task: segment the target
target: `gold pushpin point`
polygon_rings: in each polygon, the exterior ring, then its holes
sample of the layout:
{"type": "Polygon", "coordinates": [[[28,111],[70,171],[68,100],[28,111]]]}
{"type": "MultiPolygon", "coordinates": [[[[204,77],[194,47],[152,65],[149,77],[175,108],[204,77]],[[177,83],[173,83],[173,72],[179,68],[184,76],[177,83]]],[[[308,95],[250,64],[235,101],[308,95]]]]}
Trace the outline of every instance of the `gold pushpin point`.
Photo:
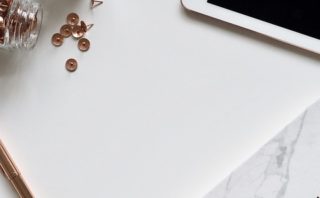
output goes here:
{"type": "Polygon", "coordinates": [[[104,3],[102,2],[104,1],[95,0],[91,0],[91,7],[92,9],[104,3]]]}
{"type": "Polygon", "coordinates": [[[83,21],[80,22],[81,29],[85,32],[89,31],[94,25],[95,24],[88,24],[88,25],[83,21]]]}

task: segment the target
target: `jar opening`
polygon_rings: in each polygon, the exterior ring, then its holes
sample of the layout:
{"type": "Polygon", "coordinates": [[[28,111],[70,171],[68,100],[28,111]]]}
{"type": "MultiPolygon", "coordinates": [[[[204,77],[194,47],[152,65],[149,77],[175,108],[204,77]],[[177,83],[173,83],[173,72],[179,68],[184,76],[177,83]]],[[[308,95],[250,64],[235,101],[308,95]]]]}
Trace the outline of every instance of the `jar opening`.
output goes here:
{"type": "Polygon", "coordinates": [[[37,41],[38,37],[41,27],[42,17],[43,13],[39,3],[33,0],[0,0],[0,2],[10,1],[10,4],[8,4],[8,10],[7,14],[3,17],[0,16],[0,28],[1,26],[1,17],[4,22],[2,29],[4,33],[1,38],[1,27],[0,30],[0,47],[9,48],[30,49],[34,47],[37,41]]]}

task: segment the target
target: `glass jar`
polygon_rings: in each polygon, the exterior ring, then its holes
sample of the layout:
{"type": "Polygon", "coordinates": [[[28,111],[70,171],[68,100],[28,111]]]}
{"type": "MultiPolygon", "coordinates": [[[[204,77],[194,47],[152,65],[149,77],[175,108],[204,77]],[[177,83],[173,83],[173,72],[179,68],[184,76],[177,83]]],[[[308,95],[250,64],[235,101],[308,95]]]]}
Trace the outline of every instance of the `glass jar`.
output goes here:
{"type": "Polygon", "coordinates": [[[42,19],[42,9],[40,5],[37,1],[33,0],[0,0],[0,48],[11,49],[30,49],[34,47],[37,41],[38,36],[40,31],[42,19]]]}

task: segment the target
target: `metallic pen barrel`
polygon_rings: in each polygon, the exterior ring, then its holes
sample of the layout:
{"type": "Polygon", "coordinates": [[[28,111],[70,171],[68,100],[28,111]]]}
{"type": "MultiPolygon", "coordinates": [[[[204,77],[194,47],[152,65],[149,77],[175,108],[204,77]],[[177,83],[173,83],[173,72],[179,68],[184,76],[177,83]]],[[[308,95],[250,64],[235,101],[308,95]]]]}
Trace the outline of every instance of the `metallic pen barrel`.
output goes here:
{"type": "Polygon", "coordinates": [[[7,178],[15,189],[20,197],[21,198],[34,198],[30,190],[26,184],[19,171],[15,165],[13,161],[8,152],[1,141],[0,139],[0,167],[4,173],[7,178]]]}

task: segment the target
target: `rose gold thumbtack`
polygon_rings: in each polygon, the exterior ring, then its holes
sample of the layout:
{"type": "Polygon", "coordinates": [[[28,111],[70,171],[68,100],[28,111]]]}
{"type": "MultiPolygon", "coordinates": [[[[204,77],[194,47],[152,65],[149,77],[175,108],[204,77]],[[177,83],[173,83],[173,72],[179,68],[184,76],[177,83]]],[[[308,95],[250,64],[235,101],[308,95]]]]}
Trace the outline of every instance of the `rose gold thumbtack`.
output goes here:
{"type": "Polygon", "coordinates": [[[89,50],[90,46],[90,42],[89,40],[85,38],[81,38],[78,42],[78,46],[79,50],[84,52],[89,50]]]}
{"type": "Polygon", "coordinates": [[[79,18],[78,14],[74,13],[69,13],[71,14],[68,14],[67,18],[67,22],[68,24],[74,26],[72,25],[77,25],[79,22],[79,18]]]}
{"type": "Polygon", "coordinates": [[[2,14],[7,12],[9,6],[7,2],[5,1],[1,1],[0,4],[0,13],[2,14]]]}
{"type": "Polygon", "coordinates": [[[67,60],[65,66],[67,71],[71,72],[75,72],[77,70],[78,64],[76,60],[72,58],[71,58],[67,60]]]}
{"type": "Polygon", "coordinates": [[[5,30],[5,22],[3,18],[3,17],[0,16],[0,44],[3,45],[4,44],[5,30]]]}
{"type": "Polygon", "coordinates": [[[83,21],[80,22],[81,29],[85,32],[89,31],[94,25],[95,24],[88,24],[88,25],[83,21]]]}
{"type": "Polygon", "coordinates": [[[0,28],[5,28],[5,19],[4,18],[0,16],[0,28]]]}
{"type": "Polygon", "coordinates": [[[85,32],[82,30],[81,26],[74,26],[72,29],[72,36],[76,39],[78,39],[84,36],[85,32]]]}
{"type": "Polygon", "coordinates": [[[91,9],[92,9],[104,3],[102,2],[104,1],[97,0],[91,0],[91,9]]]}
{"type": "Polygon", "coordinates": [[[60,33],[55,33],[52,37],[52,44],[55,46],[61,46],[63,44],[64,38],[60,33]]]}
{"type": "Polygon", "coordinates": [[[60,29],[60,34],[66,38],[71,36],[72,32],[72,28],[71,25],[67,24],[63,25],[60,29]]]}

